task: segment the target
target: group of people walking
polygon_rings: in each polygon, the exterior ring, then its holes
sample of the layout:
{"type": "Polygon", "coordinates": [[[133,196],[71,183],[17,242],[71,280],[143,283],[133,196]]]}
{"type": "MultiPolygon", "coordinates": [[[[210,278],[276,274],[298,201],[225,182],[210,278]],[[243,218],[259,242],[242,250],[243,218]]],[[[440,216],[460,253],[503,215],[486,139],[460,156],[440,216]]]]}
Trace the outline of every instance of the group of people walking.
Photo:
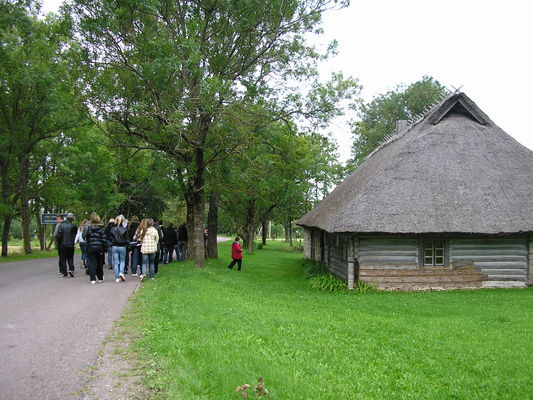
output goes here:
{"type": "Polygon", "coordinates": [[[66,214],[64,219],[57,224],[53,236],[57,240],[59,260],[59,274],[66,278],[74,276],[74,251],[76,243],[79,243],[82,253],[82,262],[90,279],[91,284],[104,281],[105,252],[108,254],[108,267],[114,270],[115,282],[125,281],[125,276],[128,272],[127,267],[131,267],[132,276],[138,277],[142,281],[147,277],[154,279],[157,272],[159,262],[167,263],[172,262],[174,252],[178,261],[184,261],[186,256],[188,237],[187,225],[184,223],[176,229],[171,222],[167,227],[151,218],[144,218],[140,222],[138,216],[133,216],[129,222],[122,214],[111,220],[105,227],[99,215],[93,211],[88,221],[84,219],[78,226],[73,224],[75,217],[70,213],[66,214]]]}

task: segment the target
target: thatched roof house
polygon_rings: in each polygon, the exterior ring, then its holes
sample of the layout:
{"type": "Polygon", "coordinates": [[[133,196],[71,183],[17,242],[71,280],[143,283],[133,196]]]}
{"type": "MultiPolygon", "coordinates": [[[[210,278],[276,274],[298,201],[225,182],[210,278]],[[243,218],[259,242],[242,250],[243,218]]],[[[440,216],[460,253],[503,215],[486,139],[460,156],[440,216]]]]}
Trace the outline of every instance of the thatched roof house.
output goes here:
{"type": "Polygon", "coordinates": [[[358,279],[372,281],[385,288],[468,287],[512,285],[521,286],[532,279],[533,259],[533,152],[521,145],[497,126],[463,92],[448,97],[417,122],[382,145],[368,157],[362,165],[317,206],[296,223],[306,228],[306,256],[326,263],[332,271],[350,284],[358,279]],[[468,279],[450,278],[459,275],[471,275],[468,279]],[[354,264],[352,277],[348,260],[354,264]]]}

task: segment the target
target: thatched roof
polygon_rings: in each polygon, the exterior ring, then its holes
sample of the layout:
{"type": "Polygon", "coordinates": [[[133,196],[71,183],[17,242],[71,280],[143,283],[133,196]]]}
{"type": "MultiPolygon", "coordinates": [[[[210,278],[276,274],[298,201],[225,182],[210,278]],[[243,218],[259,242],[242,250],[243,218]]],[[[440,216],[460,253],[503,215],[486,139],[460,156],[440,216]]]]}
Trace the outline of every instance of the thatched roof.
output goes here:
{"type": "Polygon", "coordinates": [[[492,122],[464,93],[458,93],[448,97],[430,111],[419,121],[383,145],[364,161],[362,165],[317,206],[306,215],[297,221],[299,225],[319,228],[329,232],[398,233],[471,233],[488,234],[533,232],[533,152],[520,144],[492,122]]]}

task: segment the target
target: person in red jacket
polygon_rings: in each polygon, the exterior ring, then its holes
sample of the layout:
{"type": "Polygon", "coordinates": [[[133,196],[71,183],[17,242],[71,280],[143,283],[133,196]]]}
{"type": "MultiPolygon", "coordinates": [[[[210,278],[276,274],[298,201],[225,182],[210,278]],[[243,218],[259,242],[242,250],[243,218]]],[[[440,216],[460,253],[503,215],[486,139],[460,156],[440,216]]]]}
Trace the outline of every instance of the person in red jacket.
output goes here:
{"type": "Polygon", "coordinates": [[[242,250],[239,242],[240,238],[237,236],[232,244],[232,261],[227,268],[232,269],[237,262],[238,265],[238,271],[241,271],[242,261],[242,250]]]}

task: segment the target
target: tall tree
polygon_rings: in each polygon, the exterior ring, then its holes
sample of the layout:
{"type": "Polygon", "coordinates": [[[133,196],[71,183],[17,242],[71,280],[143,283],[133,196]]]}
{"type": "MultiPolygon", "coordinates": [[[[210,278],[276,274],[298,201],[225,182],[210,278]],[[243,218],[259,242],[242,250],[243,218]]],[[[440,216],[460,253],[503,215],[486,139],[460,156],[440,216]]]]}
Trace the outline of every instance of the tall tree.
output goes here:
{"type": "Polygon", "coordinates": [[[169,2],[164,0],[127,2],[115,0],[73,0],[72,6],[73,15],[94,73],[90,82],[93,102],[106,117],[114,119],[120,127],[116,132],[141,138],[147,147],[164,152],[174,160],[191,221],[194,259],[197,265],[204,265],[204,242],[203,238],[205,174],[208,167],[232,152],[238,139],[233,132],[217,129],[217,123],[222,115],[246,109],[245,103],[252,97],[272,95],[283,91],[288,99],[287,85],[276,87],[272,80],[285,81],[291,76],[313,75],[311,62],[321,56],[305,45],[302,34],[318,30],[322,12],[329,8],[347,6],[347,1],[329,0],[287,1],[283,0],[265,1],[206,0],[169,2]]]}
{"type": "Polygon", "coordinates": [[[391,133],[395,130],[397,120],[408,120],[424,111],[426,107],[431,105],[448,93],[447,89],[432,77],[425,76],[420,80],[407,86],[401,85],[386,93],[378,95],[370,102],[361,106],[359,113],[360,120],[353,123],[354,141],[352,145],[352,154],[353,158],[348,164],[348,169],[352,170],[362,163],[367,156],[378,146],[385,136],[391,133]]]}
{"type": "MultiPolygon", "coordinates": [[[[85,111],[76,94],[76,80],[67,64],[66,55],[70,51],[62,20],[50,15],[44,21],[36,18],[37,2],[16,2],[0,1],[0,85],[0,142],[2,154],[9,153],[9,159],[4,158],[0,164],[4,166],[13,166],[17,172],[16,188],[19,193],[20,209],[23,224],[24,248],[26,253],[31,252],[29,227],[31,215],[29,186],[31,167],[31,155],[41,141],[53,137],[78,124],[85,111]]],[[[7,185],[3,184],[7,190],[13,190],[7,185]]]]}
{"type": "Polygon", "coordinates": [[[311,196],[315,195],[317,186],[326,191],[336,179],[331,175],[340,175],[343,169],[335,160],[335,147],[327,138],[315,133],[298,132],[294,124],[280,122],[268,126],[260,131],[256,141],[241,156],[237,156],[229,163],[222,179],[227,183],[223,193],[222,206],[232,217],[236,230],[243,235],[248,250],[252,251],[254,238],[259,226],[265,232],[266,222],[274,218],[274,213],[290,224],[295,216],[304,213],[311,196]]]}

